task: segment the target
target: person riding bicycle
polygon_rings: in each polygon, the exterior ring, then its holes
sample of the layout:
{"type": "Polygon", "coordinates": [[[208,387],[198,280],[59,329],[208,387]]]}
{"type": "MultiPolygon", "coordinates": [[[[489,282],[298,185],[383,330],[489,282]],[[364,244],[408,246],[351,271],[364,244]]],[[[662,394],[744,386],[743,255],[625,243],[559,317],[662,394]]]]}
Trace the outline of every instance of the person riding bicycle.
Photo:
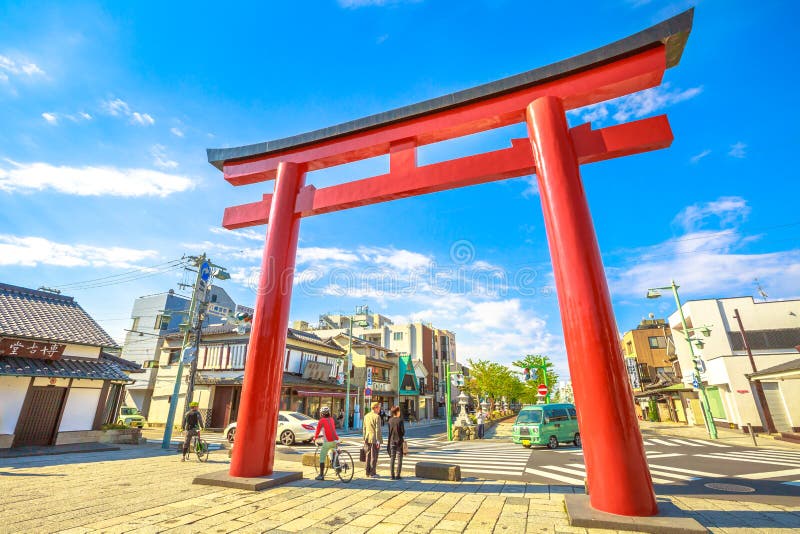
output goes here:
{"type": "Polygon", "coordinates": [[[334,419],[331,416],[331,412],[329,407],[323,406],[320,411],[320,419],[317,425],[313,439],[316,443],[322,429],[323,432],[322,437],[322,442],[319,459],[320,463],[320,470],[316,480],[324,480],[325,463],[329,452],[336,448],[339,438],[336,432],[334,419]]]}
{"type": "Polygon", "coordinates": [[[186,432],[183,447],[183,453],[181,461],[185,461],[189,453],[189,449],[192,438],[199,435],[199,430],[205,428],[203,427],[202,414],[198,411],[199,402],[190,402],[190,410],[184,415],[181,429],[186,432]]]}

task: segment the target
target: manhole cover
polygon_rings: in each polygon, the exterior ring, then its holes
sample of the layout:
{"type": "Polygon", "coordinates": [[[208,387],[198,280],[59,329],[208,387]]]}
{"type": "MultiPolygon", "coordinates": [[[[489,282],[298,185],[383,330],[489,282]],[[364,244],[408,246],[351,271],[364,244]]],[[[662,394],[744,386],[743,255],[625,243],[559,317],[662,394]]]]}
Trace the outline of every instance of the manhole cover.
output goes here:
{"type": "Polygon", "coordinates": [[[707,483],[703,485],[710,489],[727,492],[740,493],[745,493],[756,492],[755,488],[747,486],[734,484],[720,483],[707,483]]]}

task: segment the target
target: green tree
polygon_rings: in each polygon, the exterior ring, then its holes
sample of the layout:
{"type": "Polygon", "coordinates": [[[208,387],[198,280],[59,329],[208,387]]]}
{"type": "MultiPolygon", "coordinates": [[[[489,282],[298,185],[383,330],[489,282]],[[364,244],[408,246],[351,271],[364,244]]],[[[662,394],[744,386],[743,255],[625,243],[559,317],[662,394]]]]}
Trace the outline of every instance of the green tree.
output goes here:
{"type": "Polygon", "coordinates": [[[531,382],[533,382],[538,386],[539,383],[543,383],[543,378],[541,374],[540,368],[543,364],[547,370],[546,374],[548,386],[552,392],[554,386],[558,383],[559,377],[549,356],[528,354],[523,358],[517,361],[513,362],[513,365],[522,369],[531,369],[531,382]]]}
{"type": "Polygon", "coordinates": [[[514,376],[509,368],[498,363],[485,360],[475,360],[469,359],[470,379],[463,389],[471,396],[478,399],[478,403],[485,398],[489,401],[492,407],[504,396],[510,400],[510,396],[514,393],[514,376]]]}

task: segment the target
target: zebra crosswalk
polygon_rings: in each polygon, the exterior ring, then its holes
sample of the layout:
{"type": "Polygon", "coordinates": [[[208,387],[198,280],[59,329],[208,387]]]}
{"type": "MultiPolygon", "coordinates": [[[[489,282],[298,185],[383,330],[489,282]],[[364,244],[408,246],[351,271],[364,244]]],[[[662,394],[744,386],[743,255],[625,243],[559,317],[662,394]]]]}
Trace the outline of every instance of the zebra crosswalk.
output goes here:
{"type": "MultiPolygon", "coordinates": [[[[545,479],[549,482],[555,481],[559,483],[582,486],[586,477],[585,464],[576,462],[562,465],[543,465],[525,469],[526,474],[545,479]]],[[[704,477],[721,477],[721,474],[675,467],[661,464],[657,465],[650,463],[650,470],[653,482],[657,484],[669,484],[689,482],[704,477]]]]}
{"type": "Polygon", "coordinates": [[[704,447],[729,448],[732,446],[711,441],[697,439],[683,438],[657,438],[647,437],[643,439],[644,446],[654,447],[658,446],[675,447],[704,447]]]}
{"type": "MultiPolygon", "coordinates": [[[[524,474],[525,468],[532,453],[531,450],[508,444],[488,445],[459,445],[445,444],[445,446],[434,449],[426,449],[415,453],[412,447],[409,455],[403,458],[403,468],[412,467],[418,462],[438,462],[459,465],[463,474],[472,474],[486,477],[497,476],[520,476],[524,474]]],[[[385,456],[380,456],[378,466],[388,468],[391,460],[385,456]]]]}
{"type": "Polygon", "coordinates": [[[739,462],[761,464],[766,464],[776,466],[783,466],[800,468],[800,452],[796,451],[765,449],[746,449],[744,450],[717,452],[702,454],[695,454],[695,456],[735,462],[739,462]]]}

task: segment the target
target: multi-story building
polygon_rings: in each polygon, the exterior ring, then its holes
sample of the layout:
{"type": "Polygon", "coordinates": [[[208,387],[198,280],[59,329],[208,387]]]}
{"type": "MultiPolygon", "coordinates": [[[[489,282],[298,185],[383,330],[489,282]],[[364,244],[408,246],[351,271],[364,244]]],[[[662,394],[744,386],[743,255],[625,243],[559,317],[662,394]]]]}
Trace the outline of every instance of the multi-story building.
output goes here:
{"type": "Polygon", "coordinates": [[[375,313],[370,313],[369,308],[365,306],[359,308],[354,316],[330,313],[321,315],[317,325],[311,325],[303,320],[293,323],[294,328],[313,331],[321,337],[335,336],[342,333],[349,333],[352,319],[352,331],[353,335],[380,346],[400,355],[407,355],[411,358],[419,388],[419,397],[415,400],[407,398],[401,400],[417,418],[444,417],[446,367],[449,363],[452,372],[456,364],[456,342],[454,333],[422,322],[395,324],[388,317],[375,313]]]}
{"type": "MultiPolygon", "coordinates": [[[[321,406],[328,405],[336,416],[344,408],[344,350],[330,339],[324,340],[312,333],[288,329],[280,405],[281,410],[296,411],[317,418],[321,406]]],[[[223,428],[237,419],[250,333],[239,333],[234,325],[216,325],[202,329],[193,397],[210,428],[223,428]]],[[[149,422],[156,425],[165,424],[172,397],[183,337],[178,333],[166,337],[159,361],[159,372],[151,406],[149,422]]],[[[183,414],[188,375],[184,374],[176,407],[178,418],[183,414]]]]}
{"type": "Polygon", "coordinates": [[[660,421],[688,422],[680,395],[695,398],[691,390],[680,383],[681,374],[669,325],[665,319],[654,319],[651,314],[651,319],[643,319],[636,329],[624,333],[621,342],[622,350],[630,383],[636,402],[637,414],[645,419],[650,418],[650,409],[656,409],[660,421]]]}
{"type": "MultiPolygon", "coordinates": [[[[181,324],[185,322],[190,305],[190,298],[177,294],[172,289],[167,292],[139,297],[134,302],[131,314],[132,324],[126,335],[122,351],[122,357],[127,360],[139,363],[145,371],[141,376],[137,376],[137,382],[126,389],[126,404],[137,407],[145,417],[149,416],[150,404],[158,371],[158,362],[165,337],[179,332],[181,324]]],[[[204,322],[205,326],[221,322],[227,317],[240,311],[252,314],[252,308],[236,305],[222,287],[212,286],[208,299],[208,305],[204,322]]]]}
{"type": "MultiPolygon", "coordinates": [[[[688,328],[699,329],[692,332],[695,353],[700,359],[700,377],[705,387],[715,425],[744,429],[749,422],[756,430],[763,431],[771,418],[775,430],[788,432],[800,426],[800,394],[795,380],[766,379],[778,375],[798,359],[798,347],[800,343],[800,300],[755,302],[752,297],[739,297],[688,301],[682,305],[688,328]],[[759,399],[761,395],[751,378],[761,378],[763,397],[759,399]],[[741,322],[752,357],[747,352],[737,315],[741,322]],[[771,369],[775,371],[759,377],[760,373],[771,369]],[[703,335],[703,327],[708,327],[707,335],[703,335]]],[[[684,386],[691,389],[694,369],[678,311],[669,317],[669,324],[675,338],[676,353],[683,373],[684,386]]],[[[703,420],[695,415],[698,410],[686,410],[690,423],[703,424],[703,420]]]]}
{"type": "Polygon", "coordinates": [[[367,373],[371,373],[372,385],[371,402],[379,402],[388,413],[389,407],[400,404],[399,393],[398,355],[381,345],[347,334],[341,333],[332,338],[346,353],[352,350],[351,389],[356,390],[362,399],[367,381],[367,373]]]}

